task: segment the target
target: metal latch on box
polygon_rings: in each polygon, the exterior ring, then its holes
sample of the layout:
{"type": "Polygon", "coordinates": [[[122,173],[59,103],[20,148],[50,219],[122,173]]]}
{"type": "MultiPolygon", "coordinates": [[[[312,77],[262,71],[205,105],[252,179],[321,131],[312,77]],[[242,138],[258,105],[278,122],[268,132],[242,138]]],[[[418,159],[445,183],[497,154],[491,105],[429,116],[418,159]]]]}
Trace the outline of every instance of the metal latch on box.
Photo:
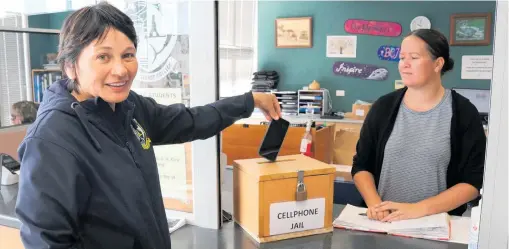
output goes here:
{"type": "Polygon", "coordinates": [[[304,171],[300,170],[298,172],[297,182],[296,195],[296,201],[302,201],[307,200],[307,192],[306,187],[303,181],[304,179],[304,171]]]}

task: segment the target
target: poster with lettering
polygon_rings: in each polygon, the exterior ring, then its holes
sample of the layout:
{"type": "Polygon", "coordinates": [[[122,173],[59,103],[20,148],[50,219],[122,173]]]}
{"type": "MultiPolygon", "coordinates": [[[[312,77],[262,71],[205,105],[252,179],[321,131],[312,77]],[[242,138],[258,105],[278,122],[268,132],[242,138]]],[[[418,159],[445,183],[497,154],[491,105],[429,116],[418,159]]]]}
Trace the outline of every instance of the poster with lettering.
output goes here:
{"type": "Polygon", "coordinates": [[[325,198],[317,198],[315,199],[310,199],[303,201],[296,201],[273,203],[270,206],[269,228],[270,236],[275,235],[290,233],[315,229],[319,229],[324,227],[325,211],[325,198]]]}
{"type": "Polygon", "coordinates": [[[352,19],[347,19],[344,24],[344,28],[347,33],[356,34],[360,34],[378,36],[396,37],[401,35],[402,31],[402,27],[401,24],[395,22],[379,21],[372,20],[352,19]]]}
{"type": "MultiPolygon", "coordinates": [[[[184,144],[176,144],[172,145],[163,145],[153,146],[159,173],[162,194],[164,198],[171,198],[183,201],[187,201],[186,164],[185,149],[184,144]]],[[[142,96],[153,98],[158,104],[169,105],[181,102],[182,88],[132,88],[130,89],[142,96]]]]}
{"type": "Polygon", "coordinates": [[[352,77],[363,79],[370,80],[382,81],[387,79],[389,75],[389,72],[387,68],[373,65],[348,62],[339,61],[334,63],[333,68],[333,73],[337,75],[343,76],[352,77]]]}
{"type": "Polygon", "coordinates": [[[377,53],[380,60],[392,61],[399,62],[400,47],[399,46],[383,45],[379,47],[377,53]]]}

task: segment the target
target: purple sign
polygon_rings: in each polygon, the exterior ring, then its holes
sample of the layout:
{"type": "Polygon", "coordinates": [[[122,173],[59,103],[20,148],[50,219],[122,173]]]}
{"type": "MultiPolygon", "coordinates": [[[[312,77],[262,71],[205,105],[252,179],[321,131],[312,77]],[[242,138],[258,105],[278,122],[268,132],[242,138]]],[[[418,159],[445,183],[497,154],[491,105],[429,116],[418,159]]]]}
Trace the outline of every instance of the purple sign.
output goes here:
{"type": "Polygon", "coordinates": [[[333,73],[337,75],[359,78],[363,79],[372,80],[382,81],[387,79],[389,73],[386,68],[373,65],[339,61],[334,63],[333,68],[333,73]]]}
{"type": "Polygon", "coordinates": [[[383,45],[379,47],[377,52],[379,59],[383,60],[392,61],[399,61],[400,47],[398,46],[383,45]]]}

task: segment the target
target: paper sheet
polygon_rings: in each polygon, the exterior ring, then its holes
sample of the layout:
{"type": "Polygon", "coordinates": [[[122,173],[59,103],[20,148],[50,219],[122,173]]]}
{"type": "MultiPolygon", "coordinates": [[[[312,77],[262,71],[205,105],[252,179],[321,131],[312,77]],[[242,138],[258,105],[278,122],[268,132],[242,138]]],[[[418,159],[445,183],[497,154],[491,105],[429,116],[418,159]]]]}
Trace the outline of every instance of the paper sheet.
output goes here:
{"type": "Polygon", "coordinates": [[[159,171],[161,188],[163,197],[168,198],[172,198],[184,201],[187,199],[186,172],[186,166],[185,149],[183,144],[176,144],[174,145],[166,145],[154,146],[154,150],[159,171]]]}
{"type": "Polygon", "coordinates": [[[471,222],[471,221],[470,217],[451,216],[451,238],[448,242],[464,244],[468,244],[469,233],[469,229],[471,222]]]}
{"type": "Polygon", "coordinates": [[[446,213],[442,213],[423,217],[416,219],[404,220],[387,223],[379,221],[371,220],[366,216],[358,215],[366,212],[367,209],[347,204],[339,216],[339,217],[334,220],[333,225],[340,226],[344,226],[351,229],[360,230],[386,232],[394,235],[409,236],[418,238],[437,239],[444,238],[449,236],[449,224],[446,213]]]}

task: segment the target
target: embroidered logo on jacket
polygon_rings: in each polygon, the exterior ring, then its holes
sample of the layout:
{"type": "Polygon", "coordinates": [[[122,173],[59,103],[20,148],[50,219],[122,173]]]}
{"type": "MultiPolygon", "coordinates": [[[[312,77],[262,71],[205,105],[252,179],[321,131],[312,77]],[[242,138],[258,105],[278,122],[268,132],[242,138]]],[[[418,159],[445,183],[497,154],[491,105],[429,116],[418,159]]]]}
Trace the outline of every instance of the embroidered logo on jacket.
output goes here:
{"type": "Polygon", "coordinates": [[[146,132],[138,122],[136,119],[133,119],[134,122],[136,126],[135,128],[132,124],[131,127],[134,133],[138,138],[140,142],[143,149],[148,150],[150,147],[151,141],[149,137],[147,136],[146,132]]]}

